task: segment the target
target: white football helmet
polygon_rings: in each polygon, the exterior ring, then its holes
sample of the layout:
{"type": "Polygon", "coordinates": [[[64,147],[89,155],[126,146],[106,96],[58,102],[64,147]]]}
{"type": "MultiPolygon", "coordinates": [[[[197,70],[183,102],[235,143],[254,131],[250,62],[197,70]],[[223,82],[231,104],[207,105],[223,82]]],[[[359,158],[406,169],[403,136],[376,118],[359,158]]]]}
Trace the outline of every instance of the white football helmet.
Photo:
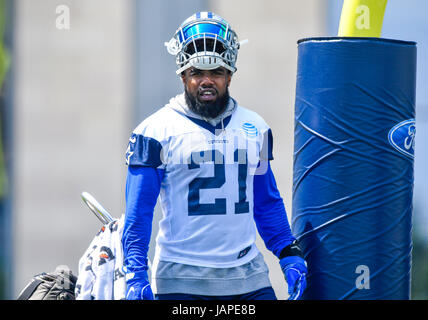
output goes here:
{"type": "Polygon", "coordinates": [[[193,66],[199,69],[210,70],[220,67],[224,67],[234,73],[236,70],[235,64],[237,59],[238,50],[240,46],[237,35],[223,18],[211,12],[198,12],[185,20],[175,33],[171,40],[165,44],[169,53],[176,56],[176,62],[178,67],[177,74],[179,74],[190,67],[193,66]]]}

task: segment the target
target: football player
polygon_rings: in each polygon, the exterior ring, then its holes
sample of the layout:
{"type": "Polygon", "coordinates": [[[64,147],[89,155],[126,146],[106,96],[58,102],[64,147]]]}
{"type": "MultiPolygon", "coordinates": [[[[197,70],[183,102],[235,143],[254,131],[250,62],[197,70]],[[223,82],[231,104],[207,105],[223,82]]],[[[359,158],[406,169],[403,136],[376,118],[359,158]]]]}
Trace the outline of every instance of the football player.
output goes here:
{"type": "Polygon", "coordinates": [[[267,266],[255,243],[257,230],[266,246],[278,259],[286,279],[291,299],[299,299],[306,286],[307,267],[298,244],[291,232],[284,205],[269,163],[272,159],[272,133],[265,121],[256,113],[239,105],[228,93],[240,45],[237,35],[224,19],[212,12],[201,12],[193,15],[183,22],[166,46],[169,53],[175,56],[178,67],[177,73],[183,82],[184,92],[173,98],[163,107],[140,123],[131,135],[126,155],[128,170],[126,186],[126,210],[123,236],[124,262],[127,272],[127,299],[226,299],[247,300],[258,299],[275,300],[276,296],[269,280],[267,266]],[[152,279],[148,280],[148,253],[154,209],[159,195],[163,216],[159,224],[152,270],[152,279]]]}

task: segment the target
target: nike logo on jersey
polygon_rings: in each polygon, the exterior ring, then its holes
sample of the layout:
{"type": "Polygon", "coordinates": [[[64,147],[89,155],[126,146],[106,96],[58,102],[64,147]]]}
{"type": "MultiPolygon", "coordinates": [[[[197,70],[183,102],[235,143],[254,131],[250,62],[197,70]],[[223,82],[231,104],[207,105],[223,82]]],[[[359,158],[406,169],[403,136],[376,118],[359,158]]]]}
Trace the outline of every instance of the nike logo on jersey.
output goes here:
{"type": "Polygon", "coordinates": [[[243,257],[248,254],[248,253],[251,249],[251,246],[248,247],[239,252],[237,259],[239,259],[243,257]]]}

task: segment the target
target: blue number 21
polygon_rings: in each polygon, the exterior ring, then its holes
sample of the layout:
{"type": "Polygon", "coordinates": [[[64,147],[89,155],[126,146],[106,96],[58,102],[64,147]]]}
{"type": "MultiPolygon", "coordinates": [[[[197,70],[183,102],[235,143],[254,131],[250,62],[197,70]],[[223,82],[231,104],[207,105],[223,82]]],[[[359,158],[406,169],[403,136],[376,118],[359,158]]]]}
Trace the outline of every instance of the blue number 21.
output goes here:
{"type": "MultiPolygon", "coordinates": [[[[222,215],[226,214],[226,198],[216,198],[214,203],[204,204],[200,202],[199,191],[202,189],[214,189],[222,187],[225,182],[225,171],[224,156],[219,150],[208,150],[210,151],[193,152],[191,155],[191,160],[188,166],[189,169],[196,169],[200,167],[200,163],[207,161],[214,161],[214,177],[201,177],[195,178],[189,183],[188,204],[188,213],[190,216],[199,215],[222,215]],[[198,161],[195,159],[201,159],[198,161]]],[[[237,149],[234,153],[234,161],[238,163],[238,194],[239,201],[235,203],[235,214],[248,213],[249,211],[249,203],[246,199],[247,158],[247,154],[245,149],[237,149]],[[244,161],[240,161],[244,155],[245,157],[244,161]]]]}

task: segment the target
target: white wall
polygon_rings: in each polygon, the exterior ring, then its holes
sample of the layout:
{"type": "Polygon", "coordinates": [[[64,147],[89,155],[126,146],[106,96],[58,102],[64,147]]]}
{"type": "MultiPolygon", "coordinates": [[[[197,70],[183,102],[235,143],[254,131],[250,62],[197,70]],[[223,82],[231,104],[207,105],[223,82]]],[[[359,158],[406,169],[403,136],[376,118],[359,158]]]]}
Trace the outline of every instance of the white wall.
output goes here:
{"type": "Polygon", "coordinates": [[[16,8],[15,25],[15,47],[16,55],[13,62],[15,70],[14,127],[14,168],[15,172],[13,221],[14,227],[14,249],[15,295],[23,288],[33,275],[54,270],[57,265],[67,265],[72,271],[77,272],[77,263],[101,225],[80,199],[80,192],[89,191],[114,214],[119,216],[123,209],[125,174],[124,155],[129,134],[129,115],[132,107],[131,74],[131,2],[122,0],[46,0],[40,1],[20,0],[15,3],[16,8]],[[67,5],[70,9],[70,30],[58,30],[55,23],[58,15],[55,10],[58,5],[67,5]]]}

